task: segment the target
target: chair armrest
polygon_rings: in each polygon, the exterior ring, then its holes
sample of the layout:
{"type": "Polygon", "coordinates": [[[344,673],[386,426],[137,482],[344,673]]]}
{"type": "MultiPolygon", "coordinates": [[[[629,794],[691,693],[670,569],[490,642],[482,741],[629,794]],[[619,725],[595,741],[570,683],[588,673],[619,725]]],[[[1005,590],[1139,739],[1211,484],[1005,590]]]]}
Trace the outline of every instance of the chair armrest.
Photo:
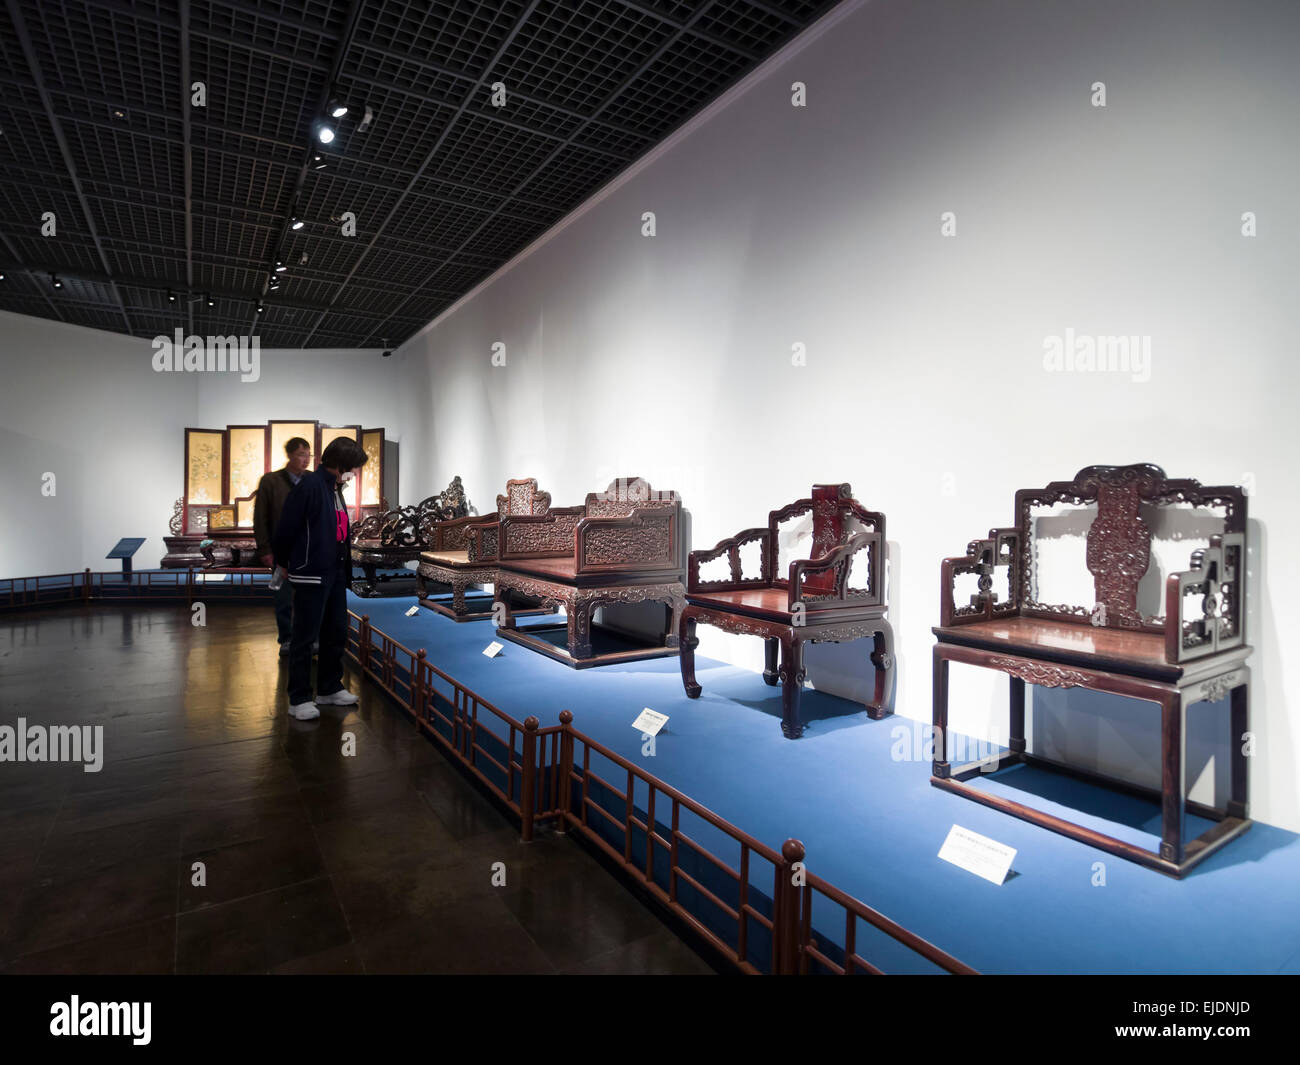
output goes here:
{"type": "Polygon", "coordinates": [[[1166,580],[1165,627],[1167,661],[1175,664],[1243,645],[1245,641],[1245,572],[1246,544],[1243,532],[1211,536],[1209,547],[1192,552],[1189,570],[1169,574],[1166,580]],[[1189,609],[1188,599],[1200,595],[1200,604],[1189,609]]]}
{"type": "Polygon", "coordinates": [[[606,572],[619,569],[681,571],[680,526],[678,508],[636,508],[628,516],[584,517],[576,525],[576,573],[606,572]]]}
{"type": "Polygon", "coordinates": [[[864,532],[856,534],[818,558],[792,561],[789,567],[789,608],[794,612],[796,605],[810,598],[822,601],[830,600],[842,602],[851,599],[856,603],[865,606],[879,605],[884,601],[880,578],[882,568],[881,551],[883,542],[880,532],[864,532]],[[851,589],[846,585],[853,555],[863,550],[869,551],[868,585],[867,589],[851,589]],[[806,574],[835,570],[834,592],[807,596],[802,587],[806,574]]]}
{"type": "Polygon", "coordinates": [[[992,619],[996,617],[1013,615],[1018,611],[1019,553],[1019,534],[1015,528],[991,529],[987,539],[970,541],[964,556],[943,559],[941,565],[940,625],[945,627],[992,619]],[[955,578],[964,573],[979,574],[978,593],[970,597],[970,604],[956,605],[954,601],[955,578]],[[1012,593],[1006,602],[999,604],[992,586],[994,566],[1003,564],[1009,565],[1012,593]]]}
{"type": "Polygon", "coordinates": [[[496,514],[484,517],[480,515],[467,524],[467,552],[469,562],[491,562],[497,560],[499,545],[499,522],[496,514]]]}
{"type": "Polygon", "coordinates": [[[572,556],[575,550],[575,531],[579,521],[586,512],[583,506],[567,508],[554,508],[544,515],[504,515],[499,518],[499,556],[500,560],[572,556]]]}
{"type": "Polygon", "coordinates": [[[715,590],[732,590],[749,586],[760,586],[769,584],[771,580],[772,556],[770,530],[766,528],[751,528],[742,531],[732,537],[719,541],[712,549],[690,551],[688,561],[688,591],[715,590]],[[743,576],[740,547],[756,541],[760,544],[760,576],[747,578],[743,576]],[[730,570],[730,580],[701,581],[699,574],[700,566],[726,554],[730,570]]]}

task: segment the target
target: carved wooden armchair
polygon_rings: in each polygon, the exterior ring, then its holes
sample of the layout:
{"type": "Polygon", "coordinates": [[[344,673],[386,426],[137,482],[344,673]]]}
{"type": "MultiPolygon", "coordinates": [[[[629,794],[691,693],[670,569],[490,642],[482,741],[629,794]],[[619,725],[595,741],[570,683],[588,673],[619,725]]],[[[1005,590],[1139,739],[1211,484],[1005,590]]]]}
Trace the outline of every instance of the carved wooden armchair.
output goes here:
{"type": "Polygon", "coordinates": [[[419,558],[422,551],[441,541],[448,525],[473,520],[469,515],[469,505],[459,476],[455,476],[447,488],[414,506],[389,509],[369,516],[358,524],[353,535],[352,561],[363,568],[365,580],[352,583],[355,594],[370,597],[375,596],[409,594],[409,582],[377,577],[377,567],[396,568],[419,558]]]}
{"type": "Polygon", "coordinates": [[[762,677],[770,685],[782,684],[782,731],[787,738],[799,738],[803,729],[799,709],[805,674],[803,650],[804,643],[843,642],[871,636],[875,686],[867,711],[874,720],[884,717],[893,674],[893,634],[885,616],[884,573],[885,515],[867,510],[854,499],[849,484],[813,486],[812,495],[769,513],[767,527],[747,529],[707,550],[690,552],[685,608],[680,621],[681,669],[686,695],[695,699],[702,693],[694,672],[695,628],[700,621],[730,632],[764,637],[767,664],[762,677]],[[812,539],[807,558],[791,559],[783,575],[779,565],[782,525],[811,514],[812,539]],[[725,557],[730,572],[721,579],[703,579],[701,568],[725,557]],[[757,572],[745,577],[742,551],[748,545],[758,546],[757,572]],[[851,588],[849,569],[864,586],[851,588]]]}
{"type": "Polygon", "coordinates": [[[553,508],[545,515],[509,515],[500,520],[500,555],[496,599],[503,612],[498,634],[577,668],[677,653],[677,620],[684,603],[684,541],[680,497],[674,492],[657,492],[642,478],[619,478],[603,492],[588,494],[583,507],[553,508]],[[568,618],[564,625],[537,625],[516,629],[509,593],[564,607],[568,618]],[[596,610],[647,603],[663,603],[664,614],[641,633],[606,616],[601,624],[594,623],[596,610]],[[552,637],[563,628],[563,642],[552,637]]]}
{"type": "MultiPolygon", "coordinates": [[[[1073,479],[1015,493],[1015,526],[990,530],[987,538],[970,542],[965,555],[942,562],[940,619],[934,656],[935,785],[1177,877],[1248,828],[1247,762],[1240,748],[1248,717],[1250,647],[1245,644],[1247,501],[1241,487],[1203,487],[1193,479],[1170,479],[1154,464],[1085,467],[1073,479]],[[1160,796],[1163,838],[1158,852],[1050,816],[965,782],[1015,762],[1052,766],[1025,749],[1025,683],[1048,687],[1092,689],[1156,703],[1161,709],[1162,787],[1158,792],[1124,784],[1125,790],[1160,796]],[[948,761],[948,671],[951,660],[991,668],[1010,675],[1010,750],[998,758],[953,768],[948,761]],[[1092,604],[1040,602],[1041,516],[1034,512],[1062,504],[1097,508],[1086,532],[1086,566],[1094,584],[1092,604]],[[1187,707],[1200,700],[1217,701],[1229,694],[1230,797],[1222,810],[1188,802],[1184,755],[1187,707]],[[1206,523],[1209,507],[1222,512],[1222,531],[1208,536],[1208,545],[1191,552],[1187,570],[1167,574],[1162,589],[1143,583],[1151,564],[1152,522],[1170,524],[1181,517],[1206,523]],[[1218,822],[1199,838],[1185,842],[1187,809],[1218,822]],[[972,586],[966,602],[954,590],[959,579],[972,586]]],[[[1072,775],[1106,779],[1071,768],[1072,775]]]]}
{"type": "MultiPolygon", "coordinates": [[[[497,496],[496,514],[436,523],[430,527],[431,547],[421,552],[417,578],[419,603],[459,622],[491,617],[491,610],[469,610],[466,601],[466,591],[487,584],[497,585],[500,520],[509,516],[541,516],[550,512],[550,494],[538,489],[536,479],[508,480],[505,493],[497,496]],[[452,589],[451,604],[433,597],[432,585],[452,589]]],[[[530,601],[521,599],[513,608],[516,614],[554,613],[554,606],[538,607],[530,601]]]]}

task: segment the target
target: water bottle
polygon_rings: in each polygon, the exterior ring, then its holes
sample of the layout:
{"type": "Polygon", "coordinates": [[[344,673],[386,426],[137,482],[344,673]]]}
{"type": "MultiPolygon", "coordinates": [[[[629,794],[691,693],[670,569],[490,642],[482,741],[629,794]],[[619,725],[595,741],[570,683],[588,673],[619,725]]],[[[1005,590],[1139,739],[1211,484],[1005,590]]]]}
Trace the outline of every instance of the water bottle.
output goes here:
{"type": "Polygon", "coordinates": [[[267,586],[272,590],[277,590],[283,585],[287,572],[283,566],[277,566],[267,586]]]}

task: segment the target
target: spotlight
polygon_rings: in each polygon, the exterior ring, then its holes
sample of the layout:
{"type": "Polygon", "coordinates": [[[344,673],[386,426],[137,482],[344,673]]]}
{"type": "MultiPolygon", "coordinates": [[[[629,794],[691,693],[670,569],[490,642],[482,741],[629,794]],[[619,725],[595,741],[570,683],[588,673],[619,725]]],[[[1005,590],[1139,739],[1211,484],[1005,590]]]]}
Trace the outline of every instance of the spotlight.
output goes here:
{"type": "Polygon", "coordinates": [[[5,279],[5,275],[3,271],[0,271],[0,281],[6,280],[5,279]]]}
{"type": "Polygon", "coordinates": [[[392,356],[392,351],[386,349],[387,344],[386,337],[383,342],[386,350],[383,350],[381,357],[388,358],[392,356]]]}
{"type": "Polygon", "coordinates": [[[374,117],[374,113],[370,107],[366,105],[362,120],[357,127],[357,132],[365,132],[369,129],[374,117]]]}
{"type": "Polygon", "coordinates": [[[330,144],[335,138],[335,127],[324,121],[317,123],[317,137],[321,144],[330,144]]]}
{"type": "Polygon", "coordinates": [[[280,287],[280,279],[276,276],[273,275],[270,280],[268,287],[271,292],[277,291],[280,287]]]}
{"type": "Polygon", "coordinates": [[[337,99],[333,99],[328,104],[326,110],[329,115],[335,119],[343,117],[348,114],[349,108],[347,104],[343,103],[337,99]]]}
{"type": "Polygon", "coordinates": [[[256,306],[256,313],[261,315],[264,311],[264,305],[260,300],[256,306]]]}
{"type": "Polygon", "coordinates": [[[319,171],[327,168],[328,163],[321,155],[317,154],[313,156],[311,165],[312,169],[319,171]]]}
{"type": "Polygon", "coordinates": [[[176,302],[176,296],[173,290],[168,289],[167,295],[168,301],[173,303],[176,302]]]}
{"type": "Polygon", "coordinates": [[[286,271],[287,267],[282,260],[277,260],[275,268],[275,273],[282,273],[286,271]]]}
{"type": "Polygon", "coordinates": [[[303,220],[295,216],[291,221],[291,229],[296,230],[300,230],[304,225],[303,220]]]}
{"type": "Polygon", "coordinates": [[[49,276],[53,288],[60,289],[63,287],[63,283],[56,273],[51,272],[49,276]]]}

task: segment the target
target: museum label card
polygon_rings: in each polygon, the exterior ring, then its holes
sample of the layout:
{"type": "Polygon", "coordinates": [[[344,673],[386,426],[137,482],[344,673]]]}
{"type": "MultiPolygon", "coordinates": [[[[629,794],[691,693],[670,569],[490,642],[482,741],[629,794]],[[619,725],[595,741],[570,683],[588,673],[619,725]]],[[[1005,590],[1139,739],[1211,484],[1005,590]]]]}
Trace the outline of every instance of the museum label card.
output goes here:
{"type": "Polygon", "coordinates": [[[649,708],[645,708],[633,723],[632,727],[644,734],[655,736],[669,720],[668,716],[657,712],[649,708]]]}
{"type": "Polygon", "coordinates": [[[1001,886],[1005,879],[1017,851],[999,842],[954,824],[938,854],[938,857],[1001,886]]]}
{"type": "Polygon", "coordinates": [[[482,654],[490,658],[496,657],[503,648],[504,645],[497,641],[493,641],[484,650],[482,654]]]}
{"type": "Polygon", "coordinates": [[[415,615],[420,612],[420,607],[417,605],[413,606],[405,612],[405,616],[411,617],[415,615]]]}

